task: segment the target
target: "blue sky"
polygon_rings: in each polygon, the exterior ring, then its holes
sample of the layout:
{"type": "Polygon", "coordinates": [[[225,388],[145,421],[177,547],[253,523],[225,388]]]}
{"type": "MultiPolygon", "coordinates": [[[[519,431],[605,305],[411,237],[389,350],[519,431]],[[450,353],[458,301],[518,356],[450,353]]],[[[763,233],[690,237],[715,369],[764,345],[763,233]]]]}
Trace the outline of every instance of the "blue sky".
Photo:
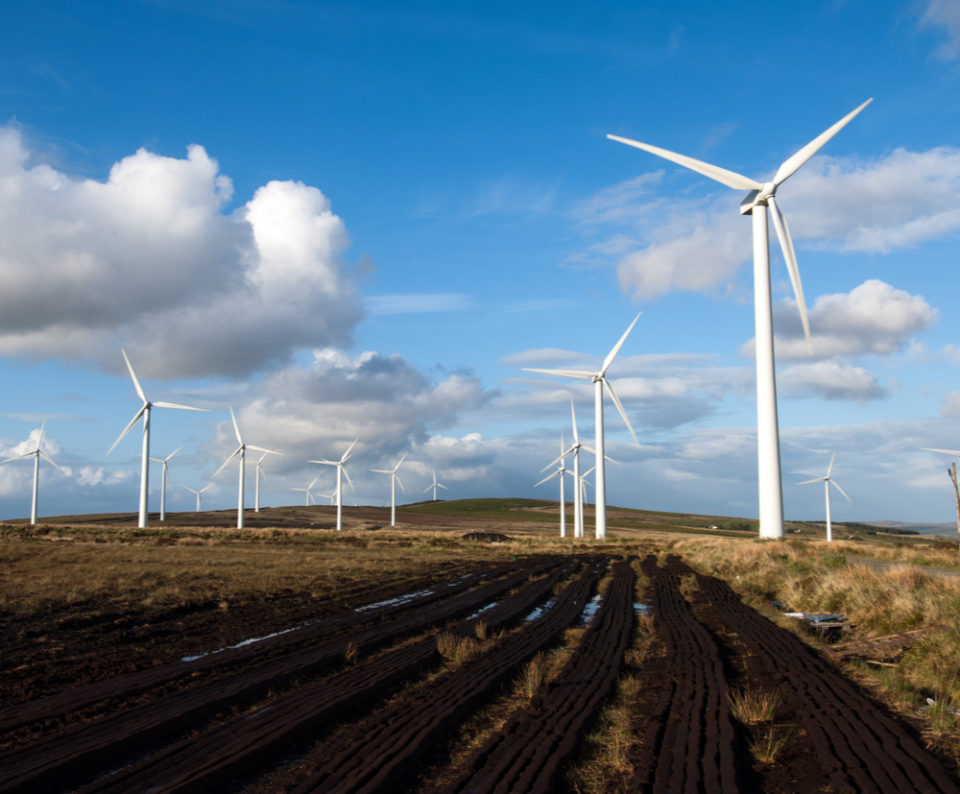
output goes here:
{"type": "MultiPolygon", "coordinates": [[[[161,457],[184,445],[171,464],[170,509],[192,509],[193,496],[235,446],[226,406],[234,405],[247,441],[286,453],[266,461],[265,504],[286,504],[318,473],[320,493],[333,488],[333,473],[305,461],[338,455],[358,436],[346,502],[386,503],[390,480],[368,469],[388,468],[409,451],[401,474],[411,499],[419,497],[437,468],[452,497],[511,495],[556,498],[554,485],[532,488],[570,430],[568,400],[575,397],[582,435],[593,436],[590,386],[523,372],[523,367],[595,367],[639,310],[643,314],[610,373],[641,442],[635,445],[611,405],[608,409],[608,502],[654,509],[756,516],[752,282],[749,220],[738,216],[736,192],[605,138],[607,132],[647,141],[762,179],[794,151],[868,97],[876,100],[780,189],[778,200],[791,225],[811,319],[815,354],[806,355],[786,273],[775,244],[772,259],[786,517],[820,518],[823,491],[795,483],[821,474],[836,449],[835,477],[854,500],[832,502],[839,520],[951,521],[954,509],[943,457],[919,449],[960,445],[957,247],[960,224],[960,2],[819,2],[748,7],[734,3],[351,4],[158,0],[153,2],[6,4],[0,46],[0,456],[22,453],[46,419],[45,449],[69,473],[42,472],[40,514],[136,509],[139,445],[133,432],[107,457],[106,451],[139,406],[119,351],[126,349],[151,399],[208,407],[208,414],[155,410],[152,453],[161,457]]],[[[30,463],[0,465],[0,517],[28,513],[30,463]]],[[[224,471],[205,496],[209,508],[235,504],[235,477],[224,471]]],[[[152,474],[152,508],[158,506],[159,469],[152,474]]]]}

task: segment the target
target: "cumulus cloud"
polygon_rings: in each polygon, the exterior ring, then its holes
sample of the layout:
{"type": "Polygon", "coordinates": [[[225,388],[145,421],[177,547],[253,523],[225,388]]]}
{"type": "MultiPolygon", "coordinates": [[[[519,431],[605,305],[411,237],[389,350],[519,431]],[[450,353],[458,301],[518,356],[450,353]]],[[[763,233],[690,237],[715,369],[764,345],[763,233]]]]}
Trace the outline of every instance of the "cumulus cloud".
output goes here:
{"type": "Polygon", "coordinates": [[[946,34],[948,40],[936,47],[935,56],[942,60],[952,60],[960,56],[960,6],[953,0],[929,0],[919,21],[919,25],[922,29],[937,28],[942,28],[946,34]]]}
{"type": "Polygon", "coordinates": [[[879,383],[874,375],[863,368],[830,361],[820,361],[809,364],[801,364],[788,367],[778,373],[777,380],[780,393],[784,396],[818,396],[827,399],[844,399],[855,400],[862,403],[874,399],[885,397],[889,391],[879,383]]]}
{"type": "MultiPolygon", "coordinates": [[[[809,310],[813,356],[820,358],[866,354],[888,355],[909,346],[912,335],[929,329],[937,321],[938,313],[923,297],[910,294],[879,280],[871,279],[847,293],[837,293],[820,296],[809,310]]],[[[790,298],[780,301],[775,314],[776,352],[779,359],[806,359],[810,358],[795,302],[790,298]]],[[[743,349],[744,354],[753,355],[753,339],[743,349]]]]}
{"type": "MultiPolygon", "coordinates": [[[[816,156],[784,186],[780,201],[798,249],[806,245],[848,252],[884,253],[955,233],[960,227],[960,149],[939,147],[918,153],[901,148],[876,159],[816,156]]],[[[703,197],[694,199],[654,198],[651,194],[659,179],[660,172],[609,188],[581,205],[578,215],[591,233],[604,235],[593,247],[602,254],[616,257],[621,289],[639,298],[652,298],[673,290],[710,292],[732,277],[751,257],[749,220],[739,215],[736,206],[741,196],[732,191],[717,191],[709,181],[703,185],[703,197]]],[[[771,237],[771,250],[779,251],[775,236],[771,237]]]]}
{"type": "Polygon", "coordinates": [[[275,181],[259,188],[252,199],[232,214],[224,210],[232,195],[232,184],[200,145],[189,146],[186,159],[161,156],[142,149],[113,165],[106,181],[73,178],[45,164],[33,164],[26,143],[15,127],[0,128],[0,353],[36,357],[99,358],[115,369],[120,363],[115,351],[122,344],[138,359],[145,378],[220,374],[241,375],[288,358],[298,347],[346,343],[361,313],[355,287],[342,257],[350,241],[342,220],[332,212],[329,200],[317,189],[300,183],[275,181]]]}

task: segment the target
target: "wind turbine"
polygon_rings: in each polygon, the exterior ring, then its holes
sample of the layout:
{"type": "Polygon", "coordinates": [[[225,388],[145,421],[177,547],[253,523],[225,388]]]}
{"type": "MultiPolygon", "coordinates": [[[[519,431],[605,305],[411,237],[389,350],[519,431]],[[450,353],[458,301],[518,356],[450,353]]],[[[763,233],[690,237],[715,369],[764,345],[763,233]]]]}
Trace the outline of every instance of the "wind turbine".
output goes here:
{"type": "Polygon", "coordinates": [[[214,474],[214,478],[221,471],[237,456],[239,463],[238,494],[238,511],[237,528],[244,528],[244,497],[245,475],[245,453],[248,448],[265,453],[282,455],[283,453],[257,446],[244,443],[239,428],[234,412],[230,406],[230,413],[239,447],[223,462],[214,474]]]}
{"type": "MultiPolygon", "coordinates": [[[[777,188],[793,174],[873,100],[868,99],[782,163],[771,181],[763,183],[722,168],[648,144],[613,135],[606,137],[643,150],[687,168],[734,189],[750,191],[740,204],[740,214],[752,214],[754,272],[755,348],[758,426],[758,469],[760,538],[784,538],[781,473],[775,378],[767,214],[768,206],[790,277],[807,343],[810,349],[810,330],[795,252],[787,224],[775,200],[777,188]]],[[[598,468],[598,491],[601,482],[598,468]]]]}
{"type": "Polygon", "coordinates": [[[262,463],[268,453],[264,453],[255,463],[255,512],[260,512],[260,501],[261,479],[265,480],[265,476],[262,467],[262,463]]]}
{"type": "Polygon", "coordinates": [[[396,488],[397,484],[399,484],[402,492],[406,493],[398,474],[399,469],[409,453],[405,453],[400,460],[392,470],[370,470],[377,473],[382,473],[391,475],[391,526],[395,526],[396,488]]]}
{"type": "Polygon", "coordinates": [[[339,461],[333,461],[325,459],[321,460],[313,460],[308,462],[324,465],[329,465],[336,466],[337,470],[337,486],[336,490],[337,522],[336,528],[339,532],[342,528],[342,477],[346,476],[347,481],[351,488],[353,488],[353,484],[344,466],[358,440],[356,438],[348,447],[341,457],[339,461]]]}
{"type": "Polygon", "coordinates": [[[829,487],[831,484],[849,501],[851,501],[849,497],[843,490],[831,477],[832,470],[836,455],[835,451],[832,456],[825,476],[801,482],[800,484],[809,484],[823,481],[825,490],[826,516],[826,538],[828,542],[833,542],[830,504],[830,496],[829,487]]]}
{"type": "Polygon", "coordinates": [[[120,350],[122,354],[138,395],[143,402],[141,407],[130,422],[107,452],[108,455],[143,416],[143,430],[140,493],[138,527],[143,528],[147,526],[148,514],[148,501],[150,425],[150,415],[152,407],[158,407],[207,412],[205,409],[165,402],[151,402],[147,399],[124,350],[120,350]]]}
{"type": "MultiPolygon", "coordinates": [[[[952,482],[955,499],[955,504],[957,519],[958,536],[960,536],[960,489],[958,486],[957,465],[954,461],[948,471],[948,476],[952,482]]],[[[960,458],[960,451],[934,448],[923,448],[924,450],[947,454],[960,458]]]]}
{"type": "Polygon", "coordinates": [[[312,480],[306,488],[291,488],[291,490],[301,492],[305,492],[305,500],[306,506],[310,507],[310,503],[312,494],[312,489],[319,479],[319,475],[312,480]]]}
{"type": "Polygon", "coordinates": [[[30,524],[35,525],[37,521],[38,495],[39,479],[39,463],[41,457],[56,468],[57,470],[66,475],[66,472],[45,453],[41,450],[41,446],[45,425],[45,420],[41,425],[38,435],[35,449],[31,451],[10,457],[0,462],[4,463],[32,456],[34,457],[34,469],[30,524]]]}
{"type": "Polygon", "coordinates": [[[564,465],[566,456],[570,454],[570,450],[564,450],[565,444],[563,437],[561,437],[561,443],[560,447],[561,453],[560,457],[546,466],[541,471],[559,462],[559,467],[552,473],[535,484],[535,488],[555,477],[560,476],[560,538],[566,538],[565,488],[565,475],[570,472],[564,465]]]}
{"type": "Polygon", "coordinates": [[[200,513],[201,509],[201,494],[207,490],[212,486],[208,485],[198,491],[187,486],[181,486],[196,495],[196,512],[200,513]]]}
{"type": "Polygon", "coordinates": [[[424,492],[429,492],[432,488],[433,494],[433,501],[437,502],[437,488],[441,488],[445,490],[449,489],[445,486],[438,482],[437,477],[437,472],[434,468],[433,475],[433,482],[424,489],[424,492]]]}
{"type": "Polygon", "coordinates": [[[618,410],[635,441],[640,445],[621,403],[612,385],[606,378],[606,373],[640,316],[639,312],[636,317],[604,360],[599,371],[593,372],[570,370],[536,369],[524,368],[528,371],[591,380],[595,386],[595,420],[596,446],[595,450],[596,462],[596,488],[595,507],[596,539],[606,538],[606,504],[604,450],[603,389],[605,383],[618,410]]]}
{"type": "Polygon", "coordinates": [[[168,475],[168,461],[180,451],[184,447],[180,446],[172,453],[163,459],[151,457],[150,460],[161,464],[162,468],[161,483],[161,495],[160,518],[161,522],[165,520],[165,501],[166,487],[168,475]]]}

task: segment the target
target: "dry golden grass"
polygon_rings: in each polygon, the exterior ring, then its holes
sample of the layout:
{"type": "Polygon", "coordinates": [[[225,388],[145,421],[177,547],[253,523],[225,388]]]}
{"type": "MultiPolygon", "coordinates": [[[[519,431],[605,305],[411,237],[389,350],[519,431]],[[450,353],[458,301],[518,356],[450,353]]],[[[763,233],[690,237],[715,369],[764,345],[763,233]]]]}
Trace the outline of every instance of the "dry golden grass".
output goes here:
{"type": "Polygon", "coordinates": [[[775,690],[738,690],[731,693],[729,697],[732,716],[741,723],[748,726],[756,725],[772,721],[781,702],[781,695],[775,690]]]}

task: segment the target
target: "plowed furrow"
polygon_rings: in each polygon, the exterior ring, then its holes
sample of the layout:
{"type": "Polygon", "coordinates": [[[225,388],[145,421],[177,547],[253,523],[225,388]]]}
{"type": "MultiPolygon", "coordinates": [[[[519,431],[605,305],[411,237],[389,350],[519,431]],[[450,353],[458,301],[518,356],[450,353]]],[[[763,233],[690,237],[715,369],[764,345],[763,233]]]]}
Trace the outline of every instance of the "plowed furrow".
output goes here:
{"type": "MultiPolygon", "coordinates": [[[[285,686],[294,679],[319,674],[341,663],[349,643],[362,653],[367,653],[405,635],[476,609],[529,577],[531,568],[525,566],[510,575],[451,597],[435,597],[435,601],[389,622],[338,637],[281,657],[250,665],[222,680],[204,682],[190,689],[175,692],[161,701],[124,709],[97,723],[78,726],[0,756],[0,791],[34,791],[43,786],[50,788],[81,784],[103,769],[122,765],[132,754],[173,738],[228,708],[252,702],[274,688],[285,686]]],[[[551,564],[560,565],[558,557],[551,564]]]]}
{"type": "MultiPolygon", "coordinates": [[[[345,714],[375,701],[402,681],[411,678],[440,661],[435,638],[431,636],[411,645],[375,657],[327,678],[308,688],[303,688],[275,700],[254,714],[227,723],[198,737],[184,740],[85,788],[84,792],[110,793],[150,791],[154,793],[199,790],[220,790],[230,781],[254,772],[267,761],[281,756],[306,735],[317,735],[345,714]]],[[[538,602],[545,598],[558,580],[574,571],[576,564],[572,562],[545,577],[532,582],[482,615],[445,630],[464,636],[470,635],[479,621],[483,620],[490,630],[496,630],[525,615],[538,602]]]]}
{"type": "Polygon", "coordinates": [[[672,663],[674,681],[665,685],[662,697],[641,732],[645,740],[635,770],[633,790],[644,792],[707,792],[711,794],[735,794],[739,791],[734,756],[734,731],[729,712],[728,690],[718,649],[710,632],[693,617],[680,591],[677,576],[657,566],[651,557],[643,562],[643,570],[652,582],[654,627],[661,635],[672,663]]]}
{"type": "Polygon", "coordinates": [[[522,791],[536,794],[553,791],[560,768],[573,752],[582,729],[614,687],[633,626],[633,590],[635,574],[627,562],[614,564],[614,575],[599,612],[591,623],[580,644],[555,681],[550,684],[546,692],[535,699],[528,710],[516,716],[486,742],[467,763],[459,779],[441,791],[470,793],[522,791]]]}
{"type": "Polygon", "coordinates": [[[929,753],[899,724],[797,638],[744,604],[725,582],[713,577],[697,575],[699,585],[717,609],[718,618],[727,630],[737,634],[772,677],[780,682],[781,690],[816,749],[817,760],[828,774],[834,789],[864,792],[913,791],[957,793],[960,789],[950,778],[941,763],[929,753]]]}
{"type": "Polygon", "coordinates": [[[426,752],[434,747],[445,733],[473,713],[478,706],[520,669],[521,665],[550,643],[580,615],[593,587],[602,574],[606,560],[597,560],[590,563],[582,576],[564,589],[546,614],[501,642],[482,656],[466,663],[426,688],[375,713],[349,737],[330,748],[330,761],[295,789],[298,794],[309,792],[363,792],[401,790],[426,752]]]}

